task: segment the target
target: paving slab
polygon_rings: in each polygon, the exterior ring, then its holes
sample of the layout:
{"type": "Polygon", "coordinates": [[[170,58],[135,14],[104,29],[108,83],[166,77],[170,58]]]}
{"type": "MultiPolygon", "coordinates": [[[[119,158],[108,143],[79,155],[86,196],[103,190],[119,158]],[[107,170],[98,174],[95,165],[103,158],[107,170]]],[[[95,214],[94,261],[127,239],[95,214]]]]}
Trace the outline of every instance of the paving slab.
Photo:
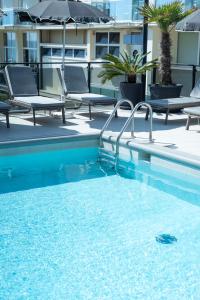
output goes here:
{"type": "MultiPolygon", "coordinates": [[[[93,118],[90,120],[86,109],[70,110],[66,112],[66,124],[62,124],[62,123],[59,113],[55,113],[53,117],[46,114],[37,115],[37,125],[33,126],[32,114],[17,114],[10,117],[11,128],[7,129],[5,125],[5,120],[4,116],[0,116],[0,142],[49,137],[67,136],[71,135],[99,133],[110,114],[112,107],[106,109],[106,111],[102,112],[97,111],[93,112],[93,118]]],[[[160,146],[187,153],[189,155],[195,155],[200,157],[200,126],[197,119],[192,119],[190,130],[186,132],[185,127],[187,116],[181,113],[179,114],[169,114],[169,121],[167,125],[164,124],[164,114],[160,113],[154,113],[153,120],[153,133],[154,143],[160,146]]],[[[144,121],[145,113],[146,112],[140,111],[136,114],[135,129],[135,134],[142,143],[148,138],[148,121],[144,121]]],[[[106,134],[110,136],[116,136],[120,130],[130,113],[130,111],[120,109],[118,118],[114,118],[106,134]]],[[[130,128],[124,134],[123,139],[130,139],[130,128]]]]}

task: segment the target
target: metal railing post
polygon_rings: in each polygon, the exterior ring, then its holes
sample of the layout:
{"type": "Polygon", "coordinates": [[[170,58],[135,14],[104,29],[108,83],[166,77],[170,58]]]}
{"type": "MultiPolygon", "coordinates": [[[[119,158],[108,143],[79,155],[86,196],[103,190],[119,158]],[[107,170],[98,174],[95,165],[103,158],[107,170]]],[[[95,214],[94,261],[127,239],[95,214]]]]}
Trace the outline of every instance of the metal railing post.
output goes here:
{"type": "Polygon", "coordinates": [[[152,77],[152,83],[155,84],[156,82],[156,77],[157,67],[154,67],[153,70],[152,74],[153,72],[152,77]]]}
{"type": "Polygon", "coordinates": [[[91,62],[88,62],[88,84],[89,92],[91,92],[91,62]]]}
{"type": "Polygon", "coordinates": [[[36,67],[37,79],[37,86],[38,92],[39,94],[40,86],[40,74],[39,67],[39,63],[36,63],[36,67]]]}
{"type": "Polygon", "coordinates": [[[192,90],[194,88],[196,81],[196,71],[197,73],[196,66],[194,65],[192,65],[192,90]]]}

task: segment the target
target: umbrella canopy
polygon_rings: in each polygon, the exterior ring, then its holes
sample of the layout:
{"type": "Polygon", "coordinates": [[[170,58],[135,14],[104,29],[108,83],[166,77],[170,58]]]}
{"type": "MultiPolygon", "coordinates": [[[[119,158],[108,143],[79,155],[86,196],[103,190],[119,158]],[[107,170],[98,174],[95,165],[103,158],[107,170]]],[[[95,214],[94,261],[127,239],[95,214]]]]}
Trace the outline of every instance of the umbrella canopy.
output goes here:
{"type": "Polygon", "coordinates": [[[51,0],[43,1],[38,3],[27,10],[18,11],[17,13],[19,16],[20,21],[25,22],[29,21],[36,23],[50,23],[59,24],[63,25],[63,40],[62,63],[62,76],[64,81],[64,71],[65,51],[66,37],[65,39],[66,31],[66,24],[73,23],[77,24],[79,23],[83,24],[92,23],[102,23],[100,22],[106,23],[113,19],[102,12],[98,9],[90,5],[83,3],[79,1],[71,0],[61,1],[51,0]]]}
{"type": "Polygon", "coordinates": [[[198,9],[191,14],[186,17],[179,22],[177,23],[176,28],[177,31],[200,31],[200,9],[198,9]]]}
{"type": "Polygon", "coordinates": [[[37,23],[53,23],[57,24],[80,23],[84,24],[89,23],[93,23],[91,22],[98,23],[102,22],[104,23],[108,22],[112,19],[98,9],[90,5],[83,3],[79,1],[70,0],[66,1],[55,1],[49,0],[38,3],[32,7],[27,10],[18,12],[19,17],[21,21],[29,21],[37,23]]]}

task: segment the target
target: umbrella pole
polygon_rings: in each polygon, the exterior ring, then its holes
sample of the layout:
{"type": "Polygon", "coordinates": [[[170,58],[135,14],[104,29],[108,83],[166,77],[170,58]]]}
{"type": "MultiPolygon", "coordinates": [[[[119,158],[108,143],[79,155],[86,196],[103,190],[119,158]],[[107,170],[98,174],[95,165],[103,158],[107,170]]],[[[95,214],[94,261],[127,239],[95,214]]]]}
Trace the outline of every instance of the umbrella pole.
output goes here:
{"type": "MultiPolygon", "coordinates": [[[[61,100],[64,101],[65,101],[65,94],[64,83],[65,85],[64,78],[64,74],[65,58],[65,51],[66,35],[66,23],[64,20],[63,27],[63,39],[62,56],[62,63],[61,68],[62,84],[62,91],[61,100]]],[[[65,118],[71,118],[73,115],[73,113],[70,113],[66,114],[65,112],[65,118]]]]}
{"type": "Polygon", "coordinates": [[[65,92],[64,87],[64,73],[65,57],[65,51],[66,35],[66,23],[64,20],[63,27],[63,41],[62,56],[62,62],[61,71],[63,84],[62,85],[62,93],[61,100],[64,100],[64,96],[65,92]]]}

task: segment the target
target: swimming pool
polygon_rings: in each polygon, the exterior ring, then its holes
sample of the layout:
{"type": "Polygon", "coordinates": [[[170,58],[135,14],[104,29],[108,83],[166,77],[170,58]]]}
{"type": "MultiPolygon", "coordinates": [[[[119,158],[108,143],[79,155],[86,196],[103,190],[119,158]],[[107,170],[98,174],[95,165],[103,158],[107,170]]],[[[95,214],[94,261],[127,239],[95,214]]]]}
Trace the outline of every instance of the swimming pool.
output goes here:
{"type": "Polygon", "coordinates": [[[1,269],[0,292],[0,299],[5,300],[27,299],[86,300],[103,300],[168,299],[177,300],[200,299],[200,196],[199,177],[178,172],[169,168],[143,161],[122,164],[118,175],[110,164],[97,162],[98,148],[93,146],[77,149],[49,149],[43,145],[43,151],[13,151],[12,155],[5,151],[0,158],[0,265],[1,269]]]}

